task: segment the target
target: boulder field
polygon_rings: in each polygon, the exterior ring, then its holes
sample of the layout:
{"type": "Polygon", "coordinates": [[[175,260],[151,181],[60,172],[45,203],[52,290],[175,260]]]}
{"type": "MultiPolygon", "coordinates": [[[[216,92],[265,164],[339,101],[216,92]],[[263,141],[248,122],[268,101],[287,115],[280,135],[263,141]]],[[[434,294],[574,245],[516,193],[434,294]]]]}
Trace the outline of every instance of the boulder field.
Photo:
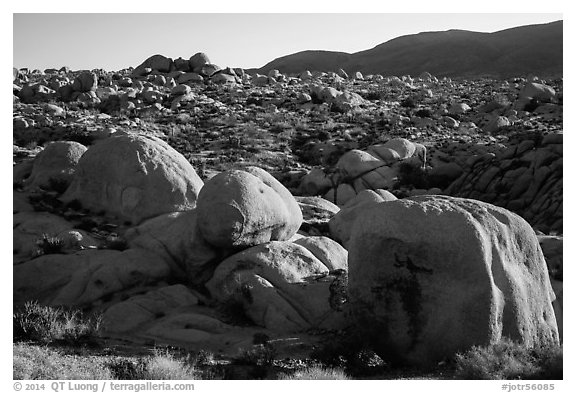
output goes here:
{"type": "Polygon", "coordinates": [[[535,233],[522,218],[502,208],[474,200],[440,196],[427,196],[398,199],[386,190],[363,190],[341,208],[309,197],[297,199],[271,175],[257,167],[222,172],[203,184],[194,170],[176,151],[158,139],[132,135],[117,135],[86,149],[77,144],[51,144],[33,163],[30,180],[38,176],[36,166],[52,155],[63,159],[47,160],[46,179],[69,176],[70,183],[61,200],[83,205],[87,211],[103,212],[111,220],[129,220],[140,225],[128,227],[124,235],[126,242],[124,250],[104,249],[95,238],[90,247],[80,232],[73,248],[34,255],[34,242],[41,233],[73,231],[73,222],[49,213],[19,212],[14,231],[19,257],[14,267],[14,300],[17,305],[33,299],[49,305],[78,306],[103,310],[105,331],[113,337],[130,337],[213,347],[225,336],[232,346],[246,343],[247,335],[260,331],[275,335],[298,334],[314,329],[341,330],[353,325],[375,349],[416,364],[435,362],[475,345],[492,343],[506,337],[531,345],[559,342],[559,334],[552,303],[555,299],[546,263],[535,233]],[[309,236],[300,229],[315,216],[329,228],[329,236],[309,236]],[[238,313],[254,327],[236,326],[238,313]],[[142,190],[125,199],[122,191],[131,188],[142,190]]]}
{"type": "Polygon", "coordinates": [[[562,82],[535,78],[504,81],[453,81],[423,73],[419,78],[314,71],[291,76],[272,69],[266,76],[212,64],[206,54],[198,53],[188,58],[172,59],[156,54],[135,68],[110,73],[103,71],[14,71],[13,294],[15,307],[30,301],[103,313],[103,337],[237,354],[239,349],[251,347],[255,335],[265,335],[280,347],[309,349],[327,332],[333,338],[353,332],[381,356],[405,364],[433,365],[469,348],[509,338],[527,346],[556,343],[562,339],[563,272],[562,241],[562,82]]]}

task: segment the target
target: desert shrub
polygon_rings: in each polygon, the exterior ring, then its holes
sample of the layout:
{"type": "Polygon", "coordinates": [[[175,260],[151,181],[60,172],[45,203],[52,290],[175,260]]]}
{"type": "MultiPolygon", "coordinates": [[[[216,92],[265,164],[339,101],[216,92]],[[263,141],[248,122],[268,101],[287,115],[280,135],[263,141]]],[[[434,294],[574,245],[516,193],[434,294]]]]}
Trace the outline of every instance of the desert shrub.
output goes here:
{"type": "Polygon", "coordinates": [[[373,101],[383,99],[381,98],[385,95],[383,92],[379,91],[369,91],[361,95],[362,97],[367,100],[373,101]]]}
{"type": "Polygon", "coordinates": [[[331,135],[329,131],[325,130],[319,130],[317,136],[317,138],[321,141],[326,141],[330,139],[331,137],[331,135]]]}
{"type": "Polygon", "coordinates": [[[105,240],[103,248],[120,251],[123,251],[129,248],[127,240],[123,238],[116,236],[108,236],[105,240]]]}
{"type": "Polygon", "coordinates": [[[74,141],[87,146],[91,145],[94,142],[95,138],[94,134],[92,132],[85,129],[71,128],[64,129],[64,133],[61,138],[63,140],[74,141]]]}
{"type": "Polygon", "coordinates": [[[219,313],[219,317],[223,322],[238,326],[249,326],[254,325],[253,321],[250,318],[246,313],[242,300],[234,296],[230,296],[224,301],[218,304],[216,307],[219,313]]]}
{"type": "Polygon", "coordinates": [[[51,341],[53,337],[53,332],[57,330],[58,320],[60,315],[59,311],[50,307],[42,306],[35,302],[28,302],[20,309],[16,310],[13,315],[13,335],[15,341],[23,340],[44,341],[51,341]]]}
{"type": "Polygon", "coordinates": [[[108,380],[114,377],[107,367],[92,357],[84,357],[65,355],[51,349],[19,343],[13,345],[13,379],[18,380],[74,380],[78,379],[85,380],[108,380]]]}
{"type": "Polygon", "coordinates": [[[359,334],[350,333],[344,336],[326,340],[324,344],[314,349],[311,354],[312,359],[316,360],[322,364],[327,366],[345,370],[349,375],[356,376],[365,376],[374,375],[383,372],[388,368],[388,364],[375,352],[368,347],[364,336],[359,334]]]}
{"type": "Polygon", "coordinates": [[[273,365],[277,352],[273,345],[267,344],[256,344],[251,348],[242,350],[239,356],[235,359],[237,364],[249,365],[253,365],[265,367],[273,365]]]}
{"type": "Polygon", "coordinates": [[[322,366],[312,366],[302,370],[297,371],[292,374],[280,374],[278,379],[283,380],[348,380],[350,379],[342,369],[336,368],[329,368],[322,366]]]}
{"type": "Polygon", "coordinates": [[[455,377],[461,379],[494,379],[498,380],[521,379],[562,379],[563,373],[563,362],[562,347],[558,346],[546,346],[534,348],[530,348],[508,339],[504,339],[498,343],[485,346],[475,346],[463,353],[458,353],[455,358],[456,364],[455,377]]]}
{"type": "Polygon", "coordinates": [[[421,109],[415,112],[415,115],[421,118],[431,118],[432,116],[432,111],[429,109],[423,108],[425,109],[421,109]]]}
{"type": "Polygon", "coordinates": [[[412,97],[407,97],[407,98],[401,101],[400,104],[402,107],[407,108],[415,108],[417,104],[414,98],[412,97]]]}
{"type": "Polygon", "coordinates": [[[135,359],[129,358],[116,358],[106,363],[106,366],[112,375],[114,379],[127,380],[184,380],[197,379],[197,372],[187,359],[179,356],[167,350],[156,350],[153,356],[149,356],[135,359]]]}
{"type": "Polygon", "coordinates": [[[101,322],[100,316],[86,317],[78,310],[65,310],[41,305],[36,302],[26,302],[23,307],[16,310],[13,314],[13,332],[15,341],[31,340],[36,342],[49,343],[56,341],[74,345],[91,342],[97,337],[101,322]]]}
{"type": "Polygon", "coordinates": [[[194,367],[190,365],[183,359],[179,359],[169,352],[158,352],[147,361],[145,372],[145,379],[154,380],[184,380],[197,379],[197,373],[194,369],[194,367]]]}
{"type": "Polygon", "coordinates": [[[203,366],[212,365],[215,363],[215,357],[213,353],[205,350],[199,350],[195,357],[195,364],[203,366]]]}
{"type": "Polygon", "coordinates": [[[50,236],[47,234],[43,234],[42,238],[37,241],[36,244],[38,247],[36,253],[39,257],[41,255],[54,254],[58,254],[63,252],[64,246],[64,242],[59,237],[55,236],[50,236]]]}
{"type": "Polygon", "coordinates": [[[114,379],[123,380],[141,380],[145,379],[146,369],[146,363],[143,359],[139,359],[135,360],[123,358],[117,358],[108,362],[106,366],[110,371],[114,379]]]}
{"type": "Polygon", "coordinates": [[[425,189],[429,188],[429,180],[425,171],[420,166],[416,166],[412,164],[406,163],[401,163],[399,167],[398,182],[398,186],[412,186],[415,188],[425,189]]]}
{"type": "Polygon", "coordinates": [[[381,357],[375,352],[369,349],[362,349],[353,355],[348,362],[348,366],[347,368],[350,373],[356,376],[369,376],[377,374],[384,371],[387,367],[387,365],[381,357]]]}

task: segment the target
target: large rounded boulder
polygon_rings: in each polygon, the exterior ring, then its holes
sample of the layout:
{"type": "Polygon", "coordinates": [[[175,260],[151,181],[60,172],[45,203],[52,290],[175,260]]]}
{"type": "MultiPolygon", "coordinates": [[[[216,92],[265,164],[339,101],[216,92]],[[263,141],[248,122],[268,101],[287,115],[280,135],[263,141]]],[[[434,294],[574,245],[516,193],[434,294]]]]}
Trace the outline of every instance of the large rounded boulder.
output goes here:
{"type": "Polygon", "coordinates": [[[351,309],[355,322],[375,349],[409,363],[430,365],[476,345],[495,343],[506,337],[528,346],[558,343],[558,330],[552,303],[554,298],[544,258],[535,233],[526,221],[505,209],[479,201],[440,196],[423,196],[376,204],[361,213],[355,222],[349,244],[349,290],[351,309]]]}
{"type": "Polygon", "coordinates": [[[74,179],[62,198],[65,203],[76,199],[84,207],[94,211],[102,211],[137,224],[145,219],[172,212],[189,210],[195,207],[197,197],[203,183],[190,163],[180,154],[163,141],[155,137],[132,134],[126,134],[106,139],[89,148],[78,162],[74,179]]]}
{"type": "Polygon", "coordinates": [[[72,89],[77,92],[88,92],[95,91],[98,85],[98,79],[96,74],[92,72],[86,71],[78,75],[75,79],[72,85],[72,89]]]}
{"type": "Polygon", "coordinates": [[[132,76],[142,76],[152,71],[156,71],[166,73],[173,71],[175,67],[172,59],[159,54],[157,54],[152,56],[147,59],[141,64],[132,71],[132,76]]]}
{"type": "Polygon", "coordinates": [[[58,141],[49,143],[43,151],[37,155],[34,161],[31,174],[25,181],[26,188],[47,187],[58,185],[66,187],[70,184],[76,167],[81,157],[87,150],[85,146],[77,142],[69,141],[58,141]]]}
{"type": "Polygon", "coordinates": [[[302,214],[297,202],[290,192],[272,176],[262,169],[255,167],[249,167],[242,170],[232,170],[220,173],[209,180],[201,191],[198,198],[198,222],[200,232],[207,242],[215,246],[225,248],[244,248],[275,240],[281,241],[290,239],[298,230],[302,223],[302,214]]]}
{"type": "Polygon", "coordinates": [[[205,53],[200,52],[195,54],[189,59],[189,67],[192,71],[197,73],[201,70],[203,66],[204,66],[211,63],[208,57],[205,53]]]}

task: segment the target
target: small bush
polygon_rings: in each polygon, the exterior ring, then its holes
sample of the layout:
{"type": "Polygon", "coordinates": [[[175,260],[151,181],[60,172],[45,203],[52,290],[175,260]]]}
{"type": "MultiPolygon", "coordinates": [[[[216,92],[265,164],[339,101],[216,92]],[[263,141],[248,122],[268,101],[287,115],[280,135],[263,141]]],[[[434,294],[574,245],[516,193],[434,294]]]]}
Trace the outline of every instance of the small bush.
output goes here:
{"type": "Polygon", "coordinates": [[[273,362],[276,356],[276,349],[272,345],[268,344],[258,344],[253,346],[251,349],[243,350],[235,361],[239,364],[249,365],[253,365],[265,367],[273,365],[273,362]]]}
{"type": "Polygon", "coordinates": [[[50,236],[47,234],[43,234],[42,238],[37,241],[36,244],[38,247],[36,253],[38,256],[52,254],[58,254],[63,252],[64,246],[64,242],[59,237],[55,236],[50,236]]]}
{"type": "Polygon", "coordinates": [[[350,360],[347,368],[350,373],[357,376],[368,376],[375,375],[382,372],[386,369],[387,365],[381,357],[375,352],[373,350],[363,349],[354,354],[350,360]]]}
{"type": "Polygon", "coordinates": [[[415,112],[415,115],[421,118],[431,118],[432,116],[432,111],[429,109],[428,109],[424,108],[426,109],[421,109],[415,112]]]}
{"type": "Polygon", "coordinates": [[[283,380],[348,380],[350,379],[345,373],[342,369],[336,368],[329,368],[322,366],[312,366],[305,369],[296,372],[292,374],[281,374],[278,379],[283,380]]]}
{"type": "Polygon", "coordinates": [[[408,97],[400,102],[400,105],[405,108],[415,108],[417,104],[416,105],[416,101],[412,97],[408,97]]]}
{"type": "Polygon", "coordinates": [[[120,251],[123,251],[129,248],[127,240],[123,238],[116,236],[110,236],[105,239],[104,247],[103,248],[120,251]]]}
{"type": "Polygon", "coordinates": [[[411,186],[415,188],[422,189],[428,189],[430,183],[426,172],[420,167],[412,164],[406,163],[401,163],[399,167],[398,182],[398,186],[411,186]]]}
{"type": "Polygon", "coordinates": [[[197,374],[193,367],[193,366],[187,364],[184,360],[175,358],[175,356],[167,352],[163,353],[158,353],[147,361],[145,379],[154,380],[184,380],[197,379],[197,374]]]}
{"type": "Polygon", "coordinates": [[[460,379],[494,379],[498,380],[521,379],[562,379],[563,373],[562,359],[563,361],[562,347],[558,346],[531,348],[505,338],[501,342],[487,346],[476,346],[464,353],[456,354],[456,369],[455,376],[460,379]]]}
{"type": "Polygon", "coordinates": [[[143,359],[133,360],[122,358],[118,358],[111,361],[106,364],[107,367],[110,371],[114,379],[123,380],[141,380],[145,379],[146,371],[146,363],[143,359]]]}
{"type": "Polygon", "coordinates": [[[65,342],[73,345],[77,345],[82,342],[86,343],[93,340],[98,334],[101,320],[99,316],[87,318],[78,310],[73,310],[65,311],[63,309],[40,305],[36,302],[27,302],[22,308],[17,310],[13,315],[13,332],[15,341],[31,340],[36,342],[49,343],[56,341],[65,342]]]}

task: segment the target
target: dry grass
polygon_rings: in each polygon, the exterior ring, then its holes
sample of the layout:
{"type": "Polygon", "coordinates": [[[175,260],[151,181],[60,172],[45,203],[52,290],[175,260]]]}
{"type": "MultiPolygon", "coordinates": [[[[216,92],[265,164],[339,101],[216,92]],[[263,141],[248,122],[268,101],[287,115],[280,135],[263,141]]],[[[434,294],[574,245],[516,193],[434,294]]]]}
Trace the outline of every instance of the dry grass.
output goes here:
{"type": "Polygon", "coordinates": [[[283,380],[349,380],[350,378],[345,374],[343,370],[336,368],[329,368],[322,366],[312,366],[305,369],[296,372],[292,374],[284,374],[280,375],[278,379],[283,380]]]}
{"type": "Polygon", "coordinates": [[[146,368],[145,379],[156,380],[189,380],[198,379],[198,375],[193,366],[187,364],[184,360],[175,358],[172,354],[167,352],[163,353],[158,353],[147,361],[146,368]]]}
{"type": "Polygon", "coordinates": [[[50,343],[56,341],[63,341],[75,346],[80,341],[93,339],[98,335],[98,331],[100,327],[100,319],[98,316],[89,318],[84,316],[79,310],[67,310],[41,305],[36,302],[28,302],[21,308],[16,310],[13,315],[14,340],[29,340],[44,343],[50,343]]]}
{"type": "Polygon", "coordinates": [[[13,345],[13,379],[22,380],[51,380],[55,379],[66,380],[93,380],[112,379],[113,377],[109,369],[99,361],[96,357],[82,356],[64,355],[55,350],[47,348],[19,343],[13,345]]]}

